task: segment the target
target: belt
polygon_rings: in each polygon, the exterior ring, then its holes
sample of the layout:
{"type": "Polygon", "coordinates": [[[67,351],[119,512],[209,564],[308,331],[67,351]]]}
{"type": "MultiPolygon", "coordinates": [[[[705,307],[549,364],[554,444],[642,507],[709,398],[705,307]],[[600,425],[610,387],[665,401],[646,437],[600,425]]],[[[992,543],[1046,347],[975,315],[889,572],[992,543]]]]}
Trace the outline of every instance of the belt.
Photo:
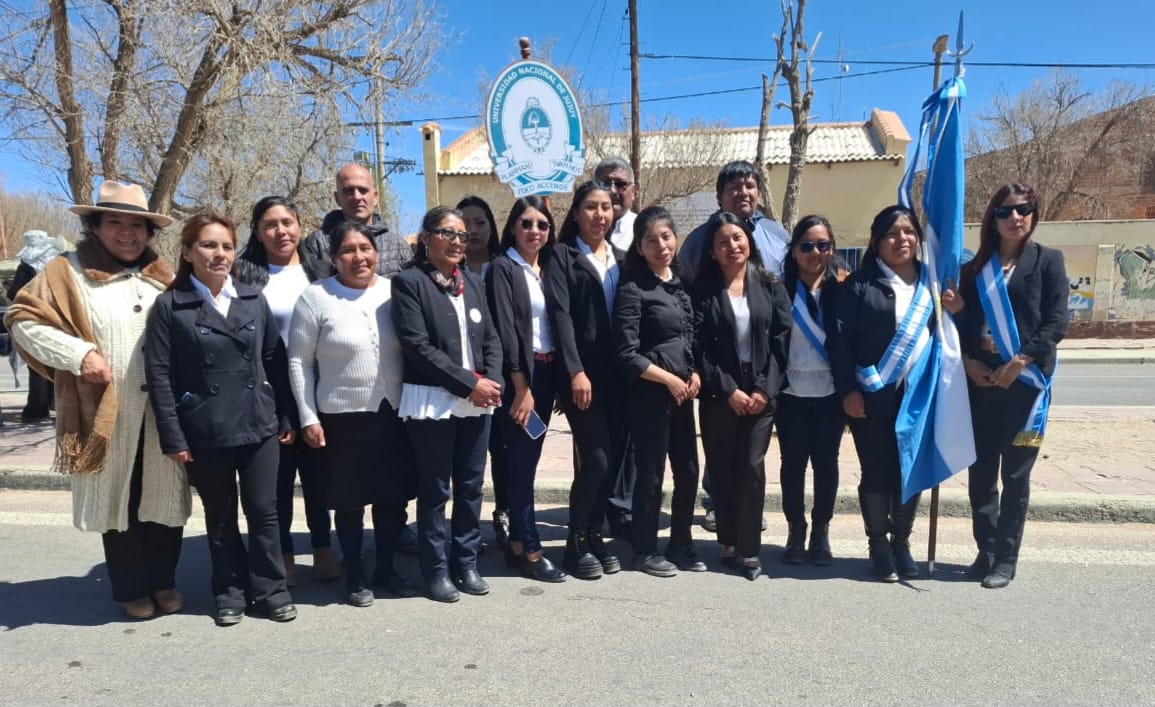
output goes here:
{"type": "Polygon", "coordinates": [[[556,354],[553,352],[539,353],[535,352],[533,355],[533,360],[538,362],[551,363],[556,359],[556,354]]]}

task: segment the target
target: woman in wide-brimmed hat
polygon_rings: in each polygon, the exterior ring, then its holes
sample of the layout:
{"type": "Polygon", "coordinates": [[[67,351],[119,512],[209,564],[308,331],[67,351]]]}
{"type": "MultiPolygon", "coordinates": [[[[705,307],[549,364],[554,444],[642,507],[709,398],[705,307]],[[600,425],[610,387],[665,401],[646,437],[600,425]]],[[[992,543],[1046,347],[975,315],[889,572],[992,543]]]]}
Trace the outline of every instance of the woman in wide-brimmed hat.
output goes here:
{"type": "Polygon", "coordinates": [[[183,600],[174,588],[184,524],[190,512],[190,492],[183,467],[162,455],[146,387],[143,344],[146,320],[152,304],[173,278],[171,267],[150,247],[155,234],[173,221],[169,217],[149,211],[142,188],[108,181],[101,184],[96,205],[77,205],[70,209],[81,217],[82,240],[68,258],[56,258],[20,292],[5,321],[24,360],[56,385],[57,425],[56,469],[71,474],[76,528],[101,532],[113,598],[123,603],[128,617],[137,619],[180,610],[183,600]]]}

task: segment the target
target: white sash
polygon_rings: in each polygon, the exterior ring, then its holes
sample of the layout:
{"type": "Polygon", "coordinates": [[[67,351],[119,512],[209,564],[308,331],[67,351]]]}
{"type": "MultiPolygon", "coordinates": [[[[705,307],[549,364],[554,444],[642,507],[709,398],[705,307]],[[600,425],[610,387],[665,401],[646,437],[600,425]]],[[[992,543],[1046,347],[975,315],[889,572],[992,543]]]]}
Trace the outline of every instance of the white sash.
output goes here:
{"type": "Polygon", "coordinates": [[[856,368],[856,376],[860,387],[866,392],[874,392],[905,377],[910,367],[917,359],[930,340],[927,325],[935,306],[927,280],[927,267],[920,267],[919,279],[911,303],[890,344],[877,365],[856,368]]]}
{"type": "Polygon", "coordinates": [[[807,304],[810,295],[800,278],[796,282],[796,290],[792,305],[792,311],[794,322],[804,334],[811,345],[824,359],[828,361],[828,356],[824,346],[826,337],[821,307],[817,308],[818,315],[817,322],[813,317],[807,304]]]}

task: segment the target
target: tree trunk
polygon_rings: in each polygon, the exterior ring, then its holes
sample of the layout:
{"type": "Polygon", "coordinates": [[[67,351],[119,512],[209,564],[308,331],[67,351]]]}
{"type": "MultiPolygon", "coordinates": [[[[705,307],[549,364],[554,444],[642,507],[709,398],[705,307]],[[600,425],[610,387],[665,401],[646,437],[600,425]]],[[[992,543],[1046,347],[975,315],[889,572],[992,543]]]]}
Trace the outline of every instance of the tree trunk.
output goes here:
{"type": "Polygon", "coordinates": [[[769,183],[769,171],[766,166],[765,143],[767,138],[769,123],[769,118],[772,108],[777,82],[780,72],[776,67],[772,81],[766,74],[762,74],[762,105],[759,124],[757,147],[755,162],[762,175],[762,180],[760,190],[760,200],[763,213],[770,218],[777,221],[769,183]]]}
{"type": "Polygon", "coordinates": [[[93,170],[86,150],[82,110],[74,95],[72,54],[67,11],[65,0],[49,0],[50,15],[49,19],[53,29],[56,65],[55,80],[60,103],[59,119],[63,122],[65,145],[69,161],[68,173],[68,184],[74,204],[92,204],[93,170]]]}

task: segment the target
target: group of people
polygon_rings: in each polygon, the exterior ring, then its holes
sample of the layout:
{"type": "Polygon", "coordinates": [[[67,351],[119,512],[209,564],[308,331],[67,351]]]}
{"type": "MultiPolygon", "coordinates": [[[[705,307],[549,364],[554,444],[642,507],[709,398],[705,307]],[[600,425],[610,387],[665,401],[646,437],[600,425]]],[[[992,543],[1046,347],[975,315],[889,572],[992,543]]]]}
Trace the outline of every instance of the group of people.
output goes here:
{"type": "MultiPolygon", "coordinates": [[[[451,602],[490,591],[479,571],[483,474],[489,457],[495,499],[494,532],[506,562],[526,577],[546,582],[597,578],[622,569],[604,531],[629,543],[633,569],[660,577],[707,570],[690,536],[700,473],[712,499],[723,565],[753,581],[760,575],[766,456],[775,424],[781,449],[780,479],[788,530],[783,562],[829,564],[840,438],[848,420],[862,467],[859,492],[873,575],[884,582],[919,576],[909,546],[919,498],[902,500],[895,424],[912,352],[932,336],[934,309],[918,254],[922,236],[916,216],[898,205],[877,214],[860,268],[843,282],[835,266],[835,230],[822,215],[805,216],[788,232],[758,209],[762,173],[748,161],[725,164],[715,183],[719,210],[681,242],[672,215],[659,205],[632,212],[636,185],[628,163],[612,157],[578,188],[560,225],[540,196],[517,198],[500,230],[489,205],[475,196],[425,213],[415,244],[388,230],[376,213],[377,193],[367,169],[351,164],[337,172],[334,212],[306,239],[297,206],[275,195],[255,203],[244,249],[230,217],[206,210],[183,222],[176,273],[151,245],[171,218],[149,211],[141,188],[105,181],[94,206],[75,206],[84,233],[75,253],[53,260],[23,290],[5,320],[30,366],[56,383],[58,469],[71,473],[76,527],[102,532],[113,596],[134,619],[181,609],[174,578],[193,487],[204,504],[218,625],[236,624],[246,613],[293,620],[292,494],[299,476],[316,571],[325,580],[344,574],[347,603],[371,606],[375,591],[451,602]],[[565,415],[574,436],[573,474],[565,552],[557,565],[545,554],[534,513],[534,483],[545,433],[556,410],[565,415]],[[393,562],[415,497],[422,587],[412,585],[393,562]],[[659,544],[660,506],[667,458],[674,474],[669,538],[659,544]],[[371,508],[375,553],[370,572],[363,562],[364,507],[371,508]],[[814,500],[808,527],[804,492],[807,463],[814,468],[814,500]],[[328,545],[331,526],[341,546],[340,568],[328,545]],[[248,521],[247,548],[237,525],[241,510],[248,521]],[[697,458],[699,423],[706,463],[697,458]]],[[[997,190],[983,219],[979,252],[941,301],[959,323],[970,385],[978,459],[969,472],[978,558],[969,570],[988,587],[1006,586],[1014,576],[1028,500],[1029,476],[1042,432],[1038,418],[1067,320],[1062,255],[1029,240],[1038,216],[1034,190],[1016,183],[997,190]]]]}

